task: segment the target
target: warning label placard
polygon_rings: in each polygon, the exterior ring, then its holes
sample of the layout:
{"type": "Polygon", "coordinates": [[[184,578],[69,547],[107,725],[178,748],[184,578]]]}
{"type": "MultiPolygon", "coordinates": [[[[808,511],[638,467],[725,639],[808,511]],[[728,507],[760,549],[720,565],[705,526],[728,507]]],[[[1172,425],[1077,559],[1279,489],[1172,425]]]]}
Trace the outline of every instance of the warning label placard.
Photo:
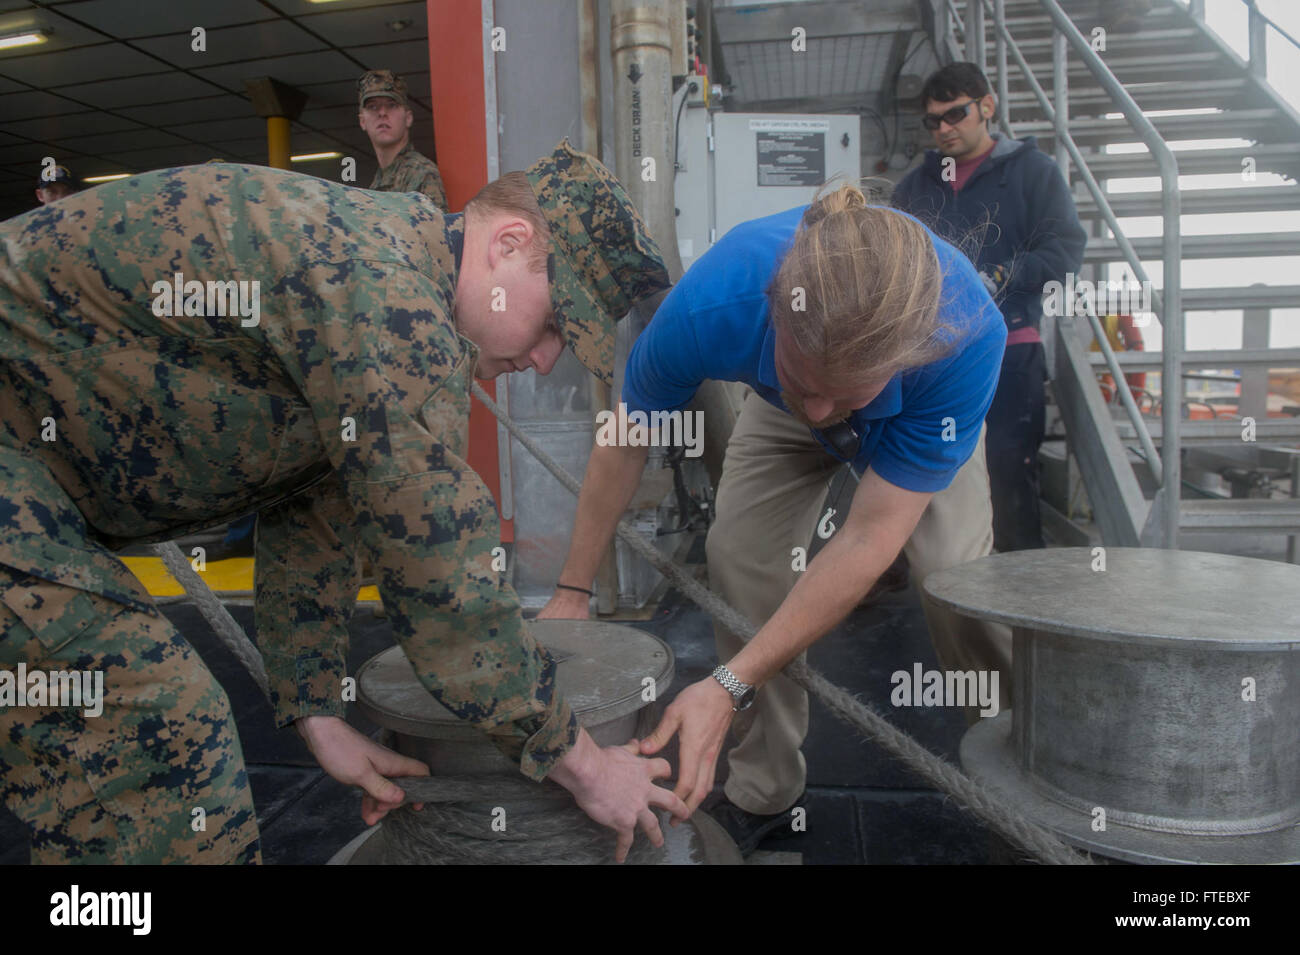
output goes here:
{"type": "Polygon", "coordinates": [[[816,131],[767,129],[755,130],[757,159],[757,183],[759,187],[788,186],[819,186],[825,181],[826,131],[816,131]]]}

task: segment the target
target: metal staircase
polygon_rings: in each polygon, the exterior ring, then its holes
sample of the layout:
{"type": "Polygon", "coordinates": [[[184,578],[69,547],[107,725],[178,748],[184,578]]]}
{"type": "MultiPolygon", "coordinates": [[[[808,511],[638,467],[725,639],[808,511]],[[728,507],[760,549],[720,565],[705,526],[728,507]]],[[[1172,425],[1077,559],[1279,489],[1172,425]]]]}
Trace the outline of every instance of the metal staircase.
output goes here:
{"type": "MultiPolygon", "coordinates": [[[[1079,214],[1090,234],[1081,280],[1106,280],[1106,263],[1122,263],[1141,282],[1150,263],[1161,262],[1164,286],[1153,297],[1163,351],[1113,353],[1096,315],[1054,319],[1055,328],[1045,328],[1054,392],[1103,544],[1178,547],[1180,530],[1300,534],[1300,406],[1268,418],[1267,396],[1269,369],[1300,367],[1300,348],[1268,348],[1270,310],[1300,306],[1300,268],[1282,272],[1266,285],[1182,288],[1183,260],[1300,256],[1300,212],[1283,231],[1183,236],[1183,216],[1300,209],[1300,114],[1264,82],[1266,38],[1271,32],[1297,43],[1263,17],[1250,0],[1240,0],[1249,16],[1250,59],[1243,60],[1204,24],[1204,0],[1155,0],[1153,9],[1125,24],[1099,23],[1099,0],[922,0],[923,14],[942,63],[962,58],[979,63],[995,86],[1003,132],[1015,136],[1034,135],[1074,186],[1079,214]],[[1184,312],[1243,309],[1243,349],[1185,350],[1184,312]],[[1235,413],[1208,406],[1213,420],[1189,420],[1190,409],[1208,407],[1187,394],[1188,381],[1216,377],[1240,383],[1235,413]],[[1097,374],[1108,370],[1117,383],[1123,371],[1159,371],[1161,396],[1142,409],[1127,387],[1115,387],[1115,401],[1108,405],[1097,385],[1097,374]],[[1157,237],[1126,237],[1119,217],[1160,216],[1163,228],[1157,237]],[[1227,188],[1180,188],[1178,175],[1235,174],[1242,181],[1227,188]],[[1160,188],[1144,192],[1109,192],[1108,180],[1159,176],[1160,188]],[[1216,496],[1194,480],[1213,473],[1230,476],[1233,497],[1216,496]],[[1261,185],[1247,177],[1282,176],[1281,185],[1261,185]],[[1111,151],[1121,143],[1145,143],[1146,151],[1111,151]],[[1098,26],[1105,28],[1104,51],[1098,49],[1098,26]],[[1224,139],[1247,139],[1246,145],[1223,146],[1224,139]],[[1194,113],[1150,115],[1172,110],[1202,110],[1194,113]]],[[[1296,536],[1289,536],[1287,559],[1296,562],[1296,536]]]]}

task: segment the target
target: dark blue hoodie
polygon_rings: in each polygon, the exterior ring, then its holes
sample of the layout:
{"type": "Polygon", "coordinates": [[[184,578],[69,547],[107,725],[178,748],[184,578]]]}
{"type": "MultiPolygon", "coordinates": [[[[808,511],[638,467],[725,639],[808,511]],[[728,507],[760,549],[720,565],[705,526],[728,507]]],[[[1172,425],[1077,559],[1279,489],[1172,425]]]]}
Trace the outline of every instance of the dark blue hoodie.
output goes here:
{"type": "Polygon", "coordinates": [[[1038,149],[1034,137],[1013,140],[994,134],[995,146],[955,196],[951,182],[941,178],[941,156],[938,150],[928,150],[921,165],[909,172],[894,188],[892,205],[911,214],[966,253],[982,273],[999,264],[1010,274],[995,297],[1011,331],[1024,326],[1038,327],[1042,313],[1041,300],[1045,283],[1054,280],[1064,283],[1066,273],[1079,271],[1086,240],[1069,188],[1053,160],[1038,149]]]}

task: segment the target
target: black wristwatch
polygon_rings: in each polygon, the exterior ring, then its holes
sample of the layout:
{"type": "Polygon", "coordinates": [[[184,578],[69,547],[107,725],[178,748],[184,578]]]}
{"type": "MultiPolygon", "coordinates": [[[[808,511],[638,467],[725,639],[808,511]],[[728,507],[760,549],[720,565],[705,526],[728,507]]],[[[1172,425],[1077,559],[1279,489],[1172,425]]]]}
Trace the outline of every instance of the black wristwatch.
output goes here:
{"type": "Polygon", "coordinates": [[[748,709],[754,702],[756,695],[756,688],[751,685],[743,683],[724,665],[719,665],[711,674],[729,693],[733,699],[733,712],[739,712],[748,709]]]}

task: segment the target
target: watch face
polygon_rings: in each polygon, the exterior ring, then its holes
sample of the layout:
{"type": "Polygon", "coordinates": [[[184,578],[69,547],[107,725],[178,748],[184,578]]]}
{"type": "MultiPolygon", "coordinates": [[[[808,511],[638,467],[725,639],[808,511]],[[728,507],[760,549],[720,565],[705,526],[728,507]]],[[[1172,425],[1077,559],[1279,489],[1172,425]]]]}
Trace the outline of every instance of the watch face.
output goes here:
{"type": "Polygon", "coordinates": [[[751,686],[743,693],[737,701],[735,707],[736,711],[743,711],[749,708],[753,703],[756,697],[756,688],[751,686]]]}

